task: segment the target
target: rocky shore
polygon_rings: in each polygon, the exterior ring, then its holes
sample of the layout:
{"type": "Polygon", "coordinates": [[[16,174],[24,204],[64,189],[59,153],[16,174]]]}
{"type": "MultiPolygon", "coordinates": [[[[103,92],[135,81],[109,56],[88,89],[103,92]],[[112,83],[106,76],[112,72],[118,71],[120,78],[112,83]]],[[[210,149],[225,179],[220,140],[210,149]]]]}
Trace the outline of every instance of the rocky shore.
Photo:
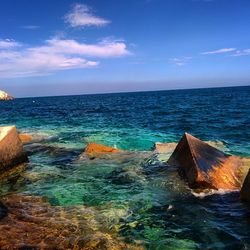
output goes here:
{"type": "MultiPolygon", "coordinates": [[[[103,220],[94,209],[83,206],[77,206],[64,208],[59,206],[53,207],[42,197],[18,194],[14,195],[7,195],[0,198],[0,249],[21,248],[48,249],[52,248],[59,249],[102,249],[142,249],[141,245],[130,245],[119,239],[102,225],[103,220]]],[[[213,142],[204,142],[186,132],[178,143],[156,143],[152,152],[141,152],[142,158],[146,159],[136,171],[142,172],[146,175],[153,172],[161,173],[166,168],[172,168],[182,183],[198,193],[207,190],[218,190],[237,191],[241,200],[245,202],[250,202],[250,160],[227,154],[223,150],[223,145],[213,142]],[[153,159],[157,156],[164,156],[161,165],[153,159]]],[[[15,126],[0,127],[0,174],[12,173],[21,165],[25,165],[28,160],[28,155],[32,154],[32,150],[40,145],[36,142],[34,148],[30,147],[34,139],[32,135],[18,133],[15,126]],[[30,151],[26,153],[23,146],[24,142],[30,151]]],[[[78,156],[77,161],[85,161],[94,162],[104,158],[108,161],[126,162],[133,157],[137,161],[135,153],[91,142],[86,147],[78,156]]],[[[116,169],[108,175],[108,180],[117,186],[135,182],[139,178],[136,172],[126,171],[126,169],[116,169]]],[[[67,150],[63,149],[62,153],[67,154],[67,150]]],[[[52,146],[43,149],[52,150],[52,146]]],[[[54,150],[57,154],[59,148],[54,150]]],[[[9,177],[5,174],[4,179],[9,177]]]]}

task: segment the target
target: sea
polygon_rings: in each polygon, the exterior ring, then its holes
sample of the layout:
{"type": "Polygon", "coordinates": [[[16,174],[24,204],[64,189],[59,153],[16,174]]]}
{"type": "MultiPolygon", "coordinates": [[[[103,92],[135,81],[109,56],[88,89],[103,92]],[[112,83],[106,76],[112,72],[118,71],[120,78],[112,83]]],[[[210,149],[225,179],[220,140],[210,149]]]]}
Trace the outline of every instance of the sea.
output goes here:
{"type": "Polygon", "coordinates": [[[217,88],[182,90],[66,96],[18,98],[12,101],[0,102],[0,126],[15,125],[20,132],[31,134],[35,140],[24,145],[29,157],[28,167],[17,177],[0,184],[0,195],[3,197],[14,193],[46,197],[51,205],[63,207],[82,206],[92,208],[104,218],[103,226],[130,244],[139,243],[145,249],[228,249],[250,249],[250,210],[248,205],[239,201],[239,192],[213,192],[201,195],[194,194],[185,182],[173,169],[167,167],[166,161],[169,156],[154,154],[154,146],[156,142],[170,143],[179,141],[183,134],[187,132],[203,140],[217,143],[224,152],[243,157],[250,157],[250,86],[242,87],[217,88]],[[88,142],[100,143],[123,150],[125,154],[108,156],[92,159],[81,156],[88,142]]]}

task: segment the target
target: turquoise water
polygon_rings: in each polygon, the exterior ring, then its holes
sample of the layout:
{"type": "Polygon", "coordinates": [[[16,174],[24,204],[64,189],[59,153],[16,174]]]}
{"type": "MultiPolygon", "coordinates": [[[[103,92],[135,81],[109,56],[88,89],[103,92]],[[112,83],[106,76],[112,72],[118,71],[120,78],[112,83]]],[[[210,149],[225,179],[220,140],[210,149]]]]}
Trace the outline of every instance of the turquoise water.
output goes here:
{"type": "Polygon", "coordinates": [[[194,135],[203,140],[223,142],[223,149],[229,153],[250,157],[250,87],[240,87],[238,88],[228,88],[113,94],[16,99],[12,102],[0,102],[0,125],[15,124],[20,131],[32,134],[35,140],[25,146],[30,160],[27,170],[11,181],[1,184],[1,195],[17,192],[46,196],[52,205],[69,206],[82,204],[97,209],[106,219],[105,225],[132,243],[140,241],[148,249],[250,249],[250,215],[246,205],[240,203],[238,192],[211,195],[203,197],[195,197],[184,182],[179,177],[175,170],[167,167],[158,155],[154,155],[152,151],[155,142],[177,142],[185,131],[194,135]],[[117,147],[128,152],[104,157],[93,160],[78,158],[88,142],[95,142],[117,147]]]}

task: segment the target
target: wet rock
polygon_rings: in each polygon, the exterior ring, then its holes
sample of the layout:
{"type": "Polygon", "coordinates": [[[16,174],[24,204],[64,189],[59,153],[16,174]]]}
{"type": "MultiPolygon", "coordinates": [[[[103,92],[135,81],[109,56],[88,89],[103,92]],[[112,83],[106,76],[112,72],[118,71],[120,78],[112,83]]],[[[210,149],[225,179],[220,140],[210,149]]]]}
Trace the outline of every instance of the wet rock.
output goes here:
{"type": "Polygon", "coordinates": [[[137,182],[140,178],[136,172],[128,171],[124,169],[118,169],[113,171],[112,171],[108,177],[106,178],[109,180],[114,184],[119,185],[133,184],[137,182]]]}
{"type": "Polygon", "coordinates": [[[31,135],[23,133],[20,133],[19,136],[20,140],[24,143],[27,143],[32,141],[33,139],[33,137],[31,135]]]}
{"type": "Polygon", "coordinates": [[[28,159],[27,155],[24,150],[23,145],[19,137],[15,126],[7,126],[3,127],[0,127],[0,173],[2,173],[20,164],[28,161],[28,159]]]}
{"type": "Polygon", "coordinates": [[[244,181],[241,191],[241,198],[243,201],[250,202],[250,169],[244,181]]]}
{"type": "Polygon", "coordinates": [[[198,139],[187,133],[186,132],[181,139],[173,153],[168,161],[168,164],[178,167],[181,175],[186,178],[191,188],[208,188],[219,189],[238,190],[241,185],[241,178],[240,173],[243,166],[242,162],[240,158],[234,156],[230,156],[221,151],[198,139]]]}
{"type": "MultiPolygon", "coordinates": [[[[117,153],[122,152],[121,150],[111,147],[100,144],[94,143],[88,143],[87,147],[85,148],[84,153],[86,155],[90,158],[94,158],[107,154],[113,153],[117,153]]],[[[81,158],[83,156],[82,154],[81,158]]]]}
{"type": "Polygon", "coordinates": [[[0,249],[56,249],[60,250],[67,249],[76,249],[74,250],[87,249],[91,250],[98,249],[108,250],[137,249],[142,249],[141,247],[128,244],[118,239],[115,235],[108,231],[103,224],[99,214],[93,209],[78,205],[67,207],[51,206],[44,198],[36,196],[27,196],[20,194],[4,196],[2,200],[8,210],[8,214],[0,220],[0,249]]]}

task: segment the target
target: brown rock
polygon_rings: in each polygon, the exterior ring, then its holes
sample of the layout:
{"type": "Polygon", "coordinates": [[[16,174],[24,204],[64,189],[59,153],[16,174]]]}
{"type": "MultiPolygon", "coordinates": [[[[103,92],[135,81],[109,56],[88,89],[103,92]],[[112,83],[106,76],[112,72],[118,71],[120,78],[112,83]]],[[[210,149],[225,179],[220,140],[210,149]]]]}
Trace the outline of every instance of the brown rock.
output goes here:
{"type": "Polygon", "coordinates": [[[114,148],[106,146],[101,144],[93,143],[89,143],[85,149],[84,152],[85,153],[89,156],[91,157],[95,157],[106,154],[112,153],[116,153],[121,152],[121,150],[114,148]]]}
{"type": "Polygon", "coordinates": [[[17,165],[28,161],[28,159],[23,147],[22,143],[19,137],[15,126],[6,126],[4,127],[0,127],[0,173],[2,173],[12,168],[13,167],[17,166],[17,165]]]}
{"type": "Polygon", "coordinates": [[[112,233],[104,224],[105,219],[95,210],[81,205],[64,207],[58,206],[51,206],[44,198],[37,196],[27,196],[20,194],[13,194],[2,198],[2,202],[8,211],[4,213],[2,219],[0,219],[0,249],[56,249],[60,250],[69,249],[80,250],[84,249],[89,250],[122,250],[126,249],[135,250],[142,250],[142,247],[128,244],[117,238],[115,233],[112,233]]]}
{"type": "Polygon", "coordinates": [[[186,178],[188,182],[190,187],[195,188],[208,188],[219,189],[238,190],[241,185],[240,175],[242,167],[243,167],[241,159],[238,157],[228,155],[204,142],[198,139],[187,133],[186,132],[181,139],[173,153],[168,161],[169,164],[176,166],[179,168],[181,174],[186,178]]]}
{"type": "Polygon", "coordinates": [[[241,191],[241,199],[244,201],[250,202],[250,168],[249,171],[244,181],[241,191]]]}
{"type": "Polygon", "coordinates": [[[31,135],[23,133],[19,133],[19,137],[20,139],[23,143],[27,143],[33,140],[33,137],[31,135]]]}

